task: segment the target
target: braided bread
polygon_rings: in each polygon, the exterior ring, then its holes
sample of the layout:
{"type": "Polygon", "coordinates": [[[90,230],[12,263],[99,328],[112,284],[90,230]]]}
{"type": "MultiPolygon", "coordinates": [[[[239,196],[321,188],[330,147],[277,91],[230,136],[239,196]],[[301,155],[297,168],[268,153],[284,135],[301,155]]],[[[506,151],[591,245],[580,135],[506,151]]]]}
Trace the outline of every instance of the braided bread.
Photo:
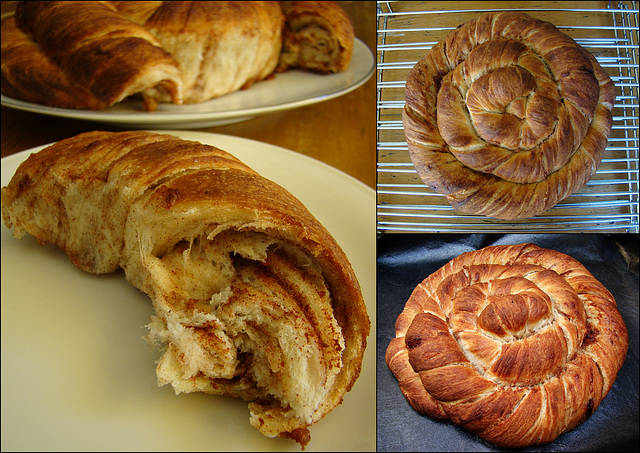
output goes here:
{"type": "Polygon", "coordinates": [[[107,2],[33,2],[18,2],[15,17],[2,22],[2,92],[14,97],[35,103],[64,108],[102,109],[140,92],[147,99],[162,97],[178,104],[182,103],[182,90],[181,71],[177,62],[163,49],[149,31],[124,18],[107,2]]]}
{"type": "Polygon", "coordinates": [[[159,103],[192,104],[206,101],[246,88],[279,72],[293,67],[327,73],[345,70],[351,58],[354,39],[353,27],[345,11],[334,2],[216,1],[173,2],[153,1],[77,2],[30,2],[18,2],[15,16],[2,23],[2,92],[17,99],[55,107],[97,110],[110,106],[132,95],[142,96],[145,110],[154,111],[159,103]]]}
{"type": "Polygon", "coordinates": [[[401,391],[416,411],[434,418],[451,420],[484,439],[502,447],[520,447],[551,442],[561,434],[572,429],[589,417],[608,393],[625,358],[629,341],[626,327],[610,292],[578,262],[567,255],[531,244],[492,246],[460,255],[432,274],[416,287],[396,321],[396,336],[387,347],[385,358],[388,366],[399,381],[401,391]]]}
{"type": "Polygon", "coordinates": [[[407,79],[403,123],[411,159],[418,174],[425,184],[444,194],[453,207],[463,212],[505,219],[529,218],[544,212],[585,185],[598,168],[612,125],[611,111],[615,99],[614,84],[592,55],[550,24],[521,13],[499,12],[484,14],[459,27],[438,43],[416,64],[407,79]]]}
{"type": "Polygon", "coordinates": [[[354,271],[339,245],[304,205],[283,188],[261,176],[228,153],[213,147],[167,135],[142,132],[89,132],[61,141],[31,156],[23,162],[8,185],[2,188],[2,219],[18,238],[31,233],[40,243],[52,243],[63,249],[78,268],[93,273],[107,273],[123,267],[128,282],[151,297],[156,312],[149,326],[149,341],[163,352],[156,369],[159,385],[170,384],[176,392],[200,392],[237,397],[250,401],[250,424],[267,436],[291,437],[304,446],[309,440],[308,428],[337,406],[359,376],[370,323],[354,271]]]}
{"type": "MultiPolygon", "coordinates": [[[[282,31],[284,24],[284,16],[277,2],[229,1],[159,2],[137,1],[116,1],[114,5],[123,16],[148,30],[159,42],[161,47],[172,55],[181,68],[184,93],[184,103],[190,104],[203,102],[250,86],[254,83],[270,76],[278,64],[282,42],[282,31]]],[[[168,98],[159,98],[158,102],[170,102],[168,98]]]]}

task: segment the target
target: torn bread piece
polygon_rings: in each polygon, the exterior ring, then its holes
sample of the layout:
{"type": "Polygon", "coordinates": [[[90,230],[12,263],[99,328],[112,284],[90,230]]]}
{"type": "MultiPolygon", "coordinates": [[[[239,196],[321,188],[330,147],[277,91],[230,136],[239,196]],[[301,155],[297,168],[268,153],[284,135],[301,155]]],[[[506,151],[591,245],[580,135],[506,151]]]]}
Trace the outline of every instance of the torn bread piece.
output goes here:
{"type": "Polygon", "coordinates": [[[282,187],[256,173],[233,156],[214,147],[166,135],[143,132],[91,132],[69,138],[30,156],[19,168],[9,184],[2,189],[2,217],[17,238],[30,233],[42,243],[53,243],[65,251],[76,266],[91,273],[106,273],[123,267],[127,281],[150,296],[156,312],[149,326],[148,341],[162,351],[156,368],[159,385],[171,384],[176,393],[196,391],[242,398],[250,402],[250,423],[267,436],[293,438],[304,447],[309,440],[308,428],[340,404],[360,374],[370,323],[355,273],[340,246],[303,204],[282,187]]]}

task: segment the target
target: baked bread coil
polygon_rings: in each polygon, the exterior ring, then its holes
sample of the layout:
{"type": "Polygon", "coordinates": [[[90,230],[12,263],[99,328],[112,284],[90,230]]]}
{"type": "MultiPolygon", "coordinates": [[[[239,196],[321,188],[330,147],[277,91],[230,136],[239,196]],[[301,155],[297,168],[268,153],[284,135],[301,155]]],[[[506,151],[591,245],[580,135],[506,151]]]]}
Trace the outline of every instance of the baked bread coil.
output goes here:
{"type": "Polygon", "coordinates": [[[212,1],[180,2],[148,1],[77,2],[30,2],[18,2],[15,16],[2,22],[2,93],[17,99],[58,108],[104,109],[132,96],[142,97],[144,110],[155,111],[159,103],[188,104],[201,103],[251,86],[255,83],[273,76],[274,72],[294,67],[330,74],[346,69],[351,59],[354,41],[353,27],[346,12],[336,2],[212,1]]]}
{"type": "Polygon", "coordinates": [[[627,329],[610,292],[578,262],[567,255],[531,244],[492,246],[458,256],[428,277],[415,288],[395,324],[396,336],[387,347],[385,358],[388,366],[398,380],[402,393],[416,411],[437,419],[451,420],[488,441],[502,447],[522,447],[550,442],[588,418],[598,407],[609,391],[626,356],[628,345],[627,329]]]}
{"type": "Polygon", "coordinates": [[[64,140],[30,156],[18,169],[9,184],[2,189],[2,219],[18,238],[31,233],[40,243],[52,243],[63,249],[78,268],[93,273],[112,272],[121,266],[129,283],[150,296],[156,313],[149,325],[148,341],[162,352],[156,369],[159,385],[171,384],[176,393],[197,391],[242,398],[250,402],[250,423],[267,436],[291,437],[304,446],[309,440],[308,428],[340,404],[360,373],[370,323],[355,274],[345,254],[327,230],[319,223],[299,200],[277,184],[261,176],[227,152],[214,147],[166,135],[143,132],[89,132],[64,140]]]}
{"type": "Polygon", "coordinates": [[[324,73],[335,73],[346,69],[350,63],[354,44],[354,29],[348,15],[336,2],[328,1],[284,1],[280,3],[286,18],[283,40],[283,44],[278,66],[279,72],[294,67],[324,73]]]}
{"type": "Polygon", "coordinates": [[[101,109],[119,102],[132,95],[139,93],[148,98],[163,96],[178,104],[182,103],[182,84],[180,67],[167,51],[161,48],[158,42],[149,31],[121,16],[109,2],[34,2],[18,2],[15,17],[2,22],[2,92],[30,102],[63,108],[101,109]]]}
{"type": "Polygon", "coordinates": [[[466,213],[505,219],[529,218],[544,212],[585,185],[597,170],[611,130],[615,88],[612,81],[592,55],[549,23],[535,19],[523,13],[498,12],[483,14],[459,27],[438,43],[415,65],[407,79],[403,123],[412,163],[423,182],[445,196],[454,208],[466,213]]]}
{"type": "MultiPolygon", "coordinates": [[[[163,49],[170,53],[181,68],[184,88],[184,103],[189,104],[204,102],[244,88],[271,75],[278,64],[282,43],[282,30],[284,26],[284,16],[278,2],[246,1],[208,1],[174,2],[120,1],[112,3],[123,16],[148,30],[158,41],[163,49]]],[[[170,102],[166,97],[158,96],[157,102],[170,102]]]]}

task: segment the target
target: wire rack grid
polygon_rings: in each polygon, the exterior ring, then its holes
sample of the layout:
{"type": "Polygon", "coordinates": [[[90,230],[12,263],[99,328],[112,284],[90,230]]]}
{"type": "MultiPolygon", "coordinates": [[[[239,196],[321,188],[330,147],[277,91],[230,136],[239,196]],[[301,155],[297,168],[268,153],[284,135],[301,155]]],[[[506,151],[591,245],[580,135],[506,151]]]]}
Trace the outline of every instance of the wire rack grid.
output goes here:
{"type": "Polygon", "coordinates": [[[378,31],[377,44],[377,233],[408,231],[419,232],[601,232],[637,233],[639,224],[639,147],[638,6],[636,2],[500,2],[499,9],[488,9],[492,2],[400,2],[378,1],[377,6],[378,31]],[[612,132],[598,171],[587,185],[546,212],[533,218],[519,221],[504,221],[460,213],[451,207],[445,197],[433,191],[420,180],[411,163],[403,130],[401,115],[404,104],[405,81],[411,69],[428,50],[452,30],[482,12],[515,9],[552,23],[593,54],[615,83],[616,89],[612,132]],[[574,8],[557,8],[569,4],[574,8]],[[518,8],[506,8],[513,4],[518,8]]]}

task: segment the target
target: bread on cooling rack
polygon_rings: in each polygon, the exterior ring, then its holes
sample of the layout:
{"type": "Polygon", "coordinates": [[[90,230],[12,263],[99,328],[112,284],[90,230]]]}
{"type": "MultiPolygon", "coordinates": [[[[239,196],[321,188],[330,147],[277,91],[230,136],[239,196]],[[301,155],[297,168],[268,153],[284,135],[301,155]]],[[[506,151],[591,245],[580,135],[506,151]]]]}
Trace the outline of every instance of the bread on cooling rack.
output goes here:
{"type": "Polygon", "coordinates": [[[611,130],[612,120],[611,112],[615,98],[614,84],[592,55],[551,24],[518,12],[497,12],[483,14],[459,27],[438,43],[415,65],[407,79],[403,123],[411,160],[422,181],[445,196],[454,208],[463,212],[504,219],[530,218],[547,210],[585,185],[597,170],[611,130]]]}
{"type": "Polygon", "coordinates": [[[386,349],[386,363],[397,378],[403,394],[416,411],[437,419],[448,419],[498,446],[511,448],[548,443],[586,420],[597,408],[610,389],[625,359],[628,346],[628,333],[613,296],[576,260],[564,254],[530,244],[493,246],[460,255],[431,275],[416,287],[396,321],[396,336],[386,349]]]}
{"type": "Polygon", "coordinates": [[[145,110],[154,111],[159,103],[190,104],[203,102],[249,87],[279,71],[294,67],[327,73],[344,70],[350,62],[354,39],[352,23],[340,6],[333,2],[300,2],[227,1],[164,2],[160,1],[61,2],[19,1],[15,15],[2,23],[2,93],[17,99],[58,108],[101,109],[113,105],[132,95],[142,96],[145,110]]]}
{"type": "Polygon", "coordinates": [[[123,267],[127,281],[151,297],[156,312],[149,326],[149,341],[163,352],[156,369],[159,385],[171,384],[176,393],[196,391],[242,398],[250,402],[250,424],[267,436],[291,437],[304,446],[310,439],[308,428],[339,405],[360,374],[370,323],[354,271],[340,246],[303,204],[283,188],[261,176],[228,153],[213,147],[167,135],[142,132],[90,132],[63,140],[32,155],[22,163],[8,185],[2,188],[2,218],[18,238],[30,233],[41,243],[53,243],[65,251],[76,266],[91,273],[106,273],[123,267]]]}

